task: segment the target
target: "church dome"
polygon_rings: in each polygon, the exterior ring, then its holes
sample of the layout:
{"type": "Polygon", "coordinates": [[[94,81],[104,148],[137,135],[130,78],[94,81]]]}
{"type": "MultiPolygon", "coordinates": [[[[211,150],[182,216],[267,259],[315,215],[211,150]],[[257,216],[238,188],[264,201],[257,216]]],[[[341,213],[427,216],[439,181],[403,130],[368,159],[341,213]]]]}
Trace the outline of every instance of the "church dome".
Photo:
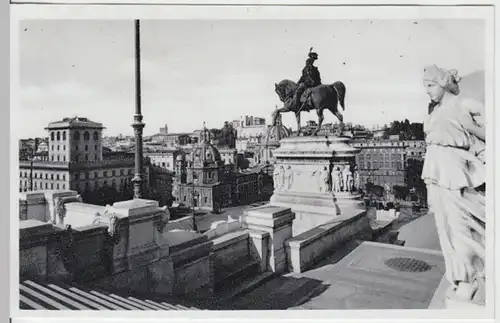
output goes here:
{"type": "Polygon", "coordinates": [[[291,133],[290,129],[289,129],[282,124],[282,119],[281,115],[278,115],[276,123],[276,125],[272,126],[274,125],[269,126],[266,132],[265,136],[265,140],[266,144],[268,142],[279,141],[284,138],[290,137],[291,133]]]}
{"type": "Polygon", "coordinates": [[[204,127],[202,135],[202,139],[200,143],[199,143],[193,148],[192,155],[192,162],[199,165],[203,165],[207,163],[214,163],[212,162],[218,163],[222,161],[220,154],[218,150],[214,145],[210,143],[210,134],[207,128],[204,127]]]}

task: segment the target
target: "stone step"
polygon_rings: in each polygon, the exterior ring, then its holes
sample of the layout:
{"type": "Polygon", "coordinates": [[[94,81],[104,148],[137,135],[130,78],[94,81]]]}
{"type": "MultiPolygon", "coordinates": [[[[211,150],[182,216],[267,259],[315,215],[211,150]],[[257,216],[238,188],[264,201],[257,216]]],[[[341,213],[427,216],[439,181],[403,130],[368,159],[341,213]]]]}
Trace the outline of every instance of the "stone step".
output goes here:
{"type": "Polygon", "coordinates": [[[257,288],[266,282],[275,277],[275,273],[267,271],[256,276],[249,277],[245,279],[239,284],[235,286],[227,288],[224,293],[218,293],[216,299],[218,304],[221,305],[227,304],[227,303],[240,296],[250,292],[256,288],[257,288]]]}
{"type": "Polygon", "coordinates": [[[74,292],[74,293],[82,296],[95,302],[103,305],[109,309],[114,310],[125,310],[127,309],[107,300],[102,296],[106,296],[105,295],[101,295],[101,297],[96,296],[81,290],[75,287],[66,287],[68,290],[74,292]]]}
{"type": "Polygon", "coordinates": [[[21,294],[33,301],[39,304],[47,309],[54,310],[71,310],[72,308],[66,306],[61,303],[50,298],[20,283],[20,290],[21,294]]]}
{"type": "Polygon", "coordinates": [[[133,301],[115,294],[109,294],[109,296],[121,302],[130,306],[132,306],[141,310],[152,310],[153,308],[139,304],[133,301]]]}
{"type": "Polygon", "coordinates": [[[59,293],[71,298],[76,301],[80,302],[88,306],[92,309],[105,310],[110,309],[100,304],[86,298],[80,295],[74,293],[58,286],[51,284],[47,287],[59,293]]]}
{"type": "Polygon", "coordinates": [[[132,306],[130,304],[123,302],[118,299],[111,297],[100,292],[94,291],[96,290],[91,290],[90,292],[91,294],[100,298],[102,298],[111,303],[113,303],[127,310],[143,310],[143,309],[138,307],[132,306]]]}
{"type": "Polygon", "coordinates": [[[33,289],[34,289],[48,297],[54,299],[56,299],[63,304],[74,309],[81,310],[90,310],[94,308],[82,304],[52,289],[50,289],[34,282],[28,280],[23,283],[33,289]]]}
{"type": "Polygon", "coordinates": [[[243,295],[232,304],[232,309],[237,309],[246,310],[257,309],[261,310],[266,309],[281,309],[283,310],[293,306],[305,296],[318,287],[319,282],[311,279],[298,279],[292,276],[282,276],[274,278],[247,294],[243,295]]]}
{"type": "Polygon", "coordinates": [[[198,308],[188,307],[178,304],[171,304],[164,302],[153,301],[148,299],[141,299],[130,296],[127,298],[111,293],[93,288],[77,287],[61,283],[56,284],[50,283],[44,283],[27,280],[20,283],[20,308],[31,310],[39,309],[56,310],[199,310],[198,308]]]}
{"type": "Polygon", "coordinates": [[[43,306],[36,302],[35,302],[23,295],[20,295],[20,309],[31,310],[29,309],[40,310],[46,310],[47,308],[43,306]]]}
{"type": "Polygon", "coordinates": [[[260,259],[252,259],[246,256],[236,260],[232,266],[220,269],[219,271],[215,273],[215,288],[216,292],[222,292],[229,289],[233,286],[238,286],[244,279],[258,275],[258,272],[260,268],[260,259]]]}

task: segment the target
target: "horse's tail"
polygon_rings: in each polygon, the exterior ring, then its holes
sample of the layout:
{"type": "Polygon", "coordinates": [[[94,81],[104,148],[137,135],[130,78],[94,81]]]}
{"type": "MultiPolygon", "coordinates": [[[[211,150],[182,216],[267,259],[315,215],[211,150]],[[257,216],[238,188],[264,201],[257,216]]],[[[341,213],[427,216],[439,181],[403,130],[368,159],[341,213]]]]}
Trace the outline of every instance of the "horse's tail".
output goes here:
{"type": "Polygon", "coordinates": [[[345,110],[345,104],[344,99],[345,101],[346,88],[344,84],[340,81],[337,81],[331,85],[336,91],[338,95],[338,100],[343,110],[345,110]]]}

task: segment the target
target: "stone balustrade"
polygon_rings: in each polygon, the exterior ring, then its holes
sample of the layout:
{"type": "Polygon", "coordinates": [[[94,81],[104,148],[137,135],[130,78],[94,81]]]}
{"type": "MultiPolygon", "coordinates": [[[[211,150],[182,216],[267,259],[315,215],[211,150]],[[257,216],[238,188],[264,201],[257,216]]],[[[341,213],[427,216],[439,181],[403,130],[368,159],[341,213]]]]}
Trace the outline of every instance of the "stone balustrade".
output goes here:
{"type": "Polygon", "coordinates": [[[328,222],[313,228],[285,241],[286,251],[288,263],[288,270],[296,273],[300,273],[311,268],[311,266],[330,254],[337,248],[341,246],[350,240],[355,238],[364,239],[371,239],[371,228],[365,211],[360,213],[356,208],[351,213],[347,212],[343,216],[336,217],[328,222]]]}

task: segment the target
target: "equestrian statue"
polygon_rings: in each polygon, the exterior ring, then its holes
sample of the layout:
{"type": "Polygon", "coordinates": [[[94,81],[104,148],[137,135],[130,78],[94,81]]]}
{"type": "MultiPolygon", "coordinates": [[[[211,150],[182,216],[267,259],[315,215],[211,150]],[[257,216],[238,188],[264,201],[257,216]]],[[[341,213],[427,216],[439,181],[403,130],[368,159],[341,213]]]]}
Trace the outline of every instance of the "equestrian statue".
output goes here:
{"type": "Polygon", "coordinates": [[[283,112],[294,112],[296,117],[298,129],[298,136],[301,132],[300,115],[301,111],[307,111],[316,110],[318,117],[318,122],[316,130],[311,135],[316,136],[322,125],[324,119],[323,112],[326,109],[330,111],[339,119],[340,123],[339,133],[342,133],[343,123],[343,117],[338,108],[338,103],[345,110],[344,100],[346,91],[345,85],[340,80],[330,85],[321,83],[321,77],[318,68],[312,64],[318,59],[318,55],[311,47],[306,62],[306,66],[303,68],[301,77],[297,83],[287,79],[283,80],[275,85],[275,90],[280,100],[284,103],[284,107],[276,110],[273,114],[273,125],[276,125],[278,115],[283,112]]]}

